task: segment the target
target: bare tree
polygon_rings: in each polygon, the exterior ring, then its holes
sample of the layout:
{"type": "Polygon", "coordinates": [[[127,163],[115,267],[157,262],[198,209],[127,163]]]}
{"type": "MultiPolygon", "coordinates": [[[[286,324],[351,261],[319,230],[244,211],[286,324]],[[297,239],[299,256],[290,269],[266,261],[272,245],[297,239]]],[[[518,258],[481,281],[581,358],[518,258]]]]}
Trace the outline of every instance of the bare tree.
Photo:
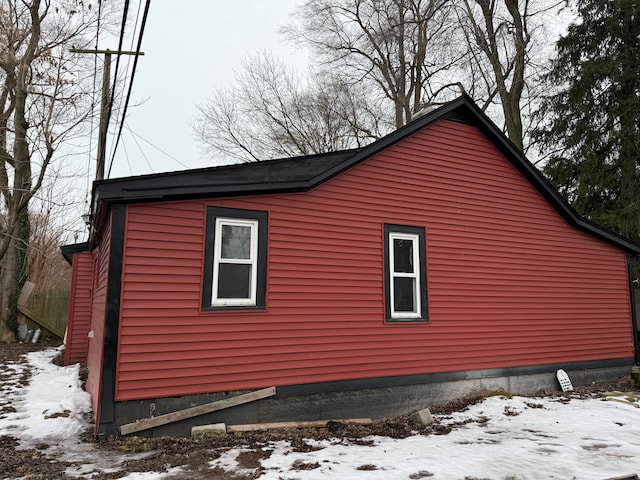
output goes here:
{"type": "Polygon", "coordinates": [[[443,103],[464,92],[503,121],[506,133],[518,148],[526,150],[531,110],[541,85],[540,75],[552,51],[552,40],[559,34],[554,17],[565,0],[308,0],[296,9],[293,23],[281,30],[292,44],[310,47],[316,61],[313,80],[305,85],[267,57],[246,64],[237,88],[217,93],[202,107],[196,132],[210,149],[238,158],[258,160],[275,156],[286,156],[338,149],[351,144],[341,134],[355,135],[355,145],[404,125],[425,107],[443,103]],[[323,141],[323,130],[334,132],[330,142],[323,141]],[[335,102],[325,105],[320,100],[332,96],[335,102]],[[359,127],[351,130],[343,128],[346,119],[346,124],[359,127]],[[327,105],[331,106],[331,118],[325,115],[327,105]],[[342,110],[352,102],[358,108],[342,110]]]}
{"type": "Polygon", "coordinates": [[[556,38],[559,32],[548,32],[547,25],[555,25],[553,18],[565,0],[455,0],[457,16],[461,28],[458,32],[463,38],[462,43],[467,48],[467,72],[466,81],[476,100],[482,102],[482,108],[486,110],[495,100],[499,100],[506,133],[512,142],[521,150],[525,150],[525,142],[529,130],[525,124],[530,103],[536,96],[536,89],[541,86],[540,75],[551,51],[549,37],[556,38]]]}
{"type": "Polygon", "coordinates": [[[282,30],[290,41],[308,46],[316,53],[321,64],[346,85],[364,84],[369,88],[370,100],[385,100],[393,113],[393,127],[398,128],[410,121],[415,113],[434,103],[438,94],[451,87],[459,91],[461,84],[451,80],[447,71],[459,60],[450,48],[450,36],[452,32],[452,5],[448,0],[309,0],[297,9],[295,16],[296,22],[282,30]]]}
{"type": "Polygon", "coordinates": [[[307,81],[298,77],[282,63],[264,52],[243,62],[243,73],[237,77],[236,85],[232,88],[218,91],[198,107],[199,113],[193,128],[212,158],[224,157],[244,161],[257,161],[271,158],[313,154],[359,147],[380,136],[380,123],[381,113],[376,110],[376,105],[365,101],[363,93],[355,86],[350,87],[320,75],[311,75],[307,81]]]}
{"type": "Polygon", "coordinates": [[[60,245],[71,243],[72,239],[64,226],[65,218],[59,218],[59,214],[52,209],[42,208],[41,210],[30,215],[31,235],[28,251],[28,263],[27,268],[29,280],[35,284],[37,292],[43,292],[68,289],[68,281],[70,277],[70,267],[60,253],[60,245]]]}
{"type": "Polygon", "coordinates": [[[26,278],[28,245],[30,238],[29,204],[41,187],[59,145],[72,134],[89,112],[89,106],[82,88],[83,79],[77,58],[67,53],[72,41],[78,47],[89,45],[83,38],[97,19],[97,9],[80,1],[72,0],[6,0],[0,8],[0,191],[2,198],[0,232],[0,265],[2,276],[0,287],[0,340],[10,339],[15,325],[17,297],[26,278]]]}

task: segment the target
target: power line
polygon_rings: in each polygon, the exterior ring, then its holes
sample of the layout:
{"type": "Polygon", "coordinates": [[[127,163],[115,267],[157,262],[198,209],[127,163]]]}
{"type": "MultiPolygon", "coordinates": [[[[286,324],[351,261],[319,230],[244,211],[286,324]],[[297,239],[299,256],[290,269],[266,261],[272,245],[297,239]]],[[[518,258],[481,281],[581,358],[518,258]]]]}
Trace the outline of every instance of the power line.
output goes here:
{"type": "MultiPolygon", "coordinates": [[[[138,26],[140,17],[140,13],[142,6],[142,1],[139,1],[135,17],[135,21],[133,26],[131,38],[129,47],[129,51],[134,51],[135,34],[138,30],[138,26]]],[[[131,65],[131,56],[127,56],[126,66],[124,72],[122,76],[123,79],[128,79],[131,65]]],[[[122,112],[125,99],[124,95],[119,95],[117,100],[118,106],[115,112],[122,112]]],[[[113,144],[109,154],[104,156],[109,157],[114,150],[113,144]]],[[[115,87],[115,78],[114,80],[114,89],[115,87]]],[[[117,121],[116,124],[117,127],[117,121]]]]}
{"type": "Polygon", "coordinates": [[[130,164],[128,152],[124,143],[123,145],[124,155],[127,163],[130,174],[131,175],[133,175],[133,171],[131,167],[131,162],[130,164]]]}
{"type": "MultiPolygon", "coordinates": [[[[156,173],[155,172],[148,159],[145,153],[141,147],[135,135],[131,135],[142,156],[152,173],[156,173]]],[[[131,133],[130,129],[127,124],[127,127],[131,133]]],[[[123,143],[123,149],[125,145],[123,143]]]]}
{"type": "MultiPolygon", "coordinates": [[[[133,67],[126,98],[122,115],[122,118],[114,146],[113,154],[110,163],[107,175],[107,178],[109,178],[118,145],[122,132],[131,95],[134,80],[139,56],[136,53],[134,60],[133,67]]],[[[142,41],[148,15],[150,4],[150,0],[146,0],[142,21],[140,29],[136,51],[138,53],[140,52],[142,41]]]]}
{"type": "Polygon", "coordinates": [[[134,136],[139,138],[146,143],[160,152],[173,160],[183,167],[188,169],[190,167],[178,159],[160,148],[148,140],[143,137],[138,133],[132,130],[127,123],[127,128],[130,132],[134,136]]]}
{"type": "Polygon", "coordinates": [[[118,51],[116,62],[115,72],[114,79],[113,88],[111,89],[111,93],[108,111],[106,117],[106,125],[108,125],[110,120],[113,106],[115,93],[115,89],[117,82],[120,59],[121,56],[119,52],[122,51],[122,47],[124,39],[124,34],[128,12],[129,6],[129,0],[125,0],[124,8],[121,25],[119,38],[118,51]]]}

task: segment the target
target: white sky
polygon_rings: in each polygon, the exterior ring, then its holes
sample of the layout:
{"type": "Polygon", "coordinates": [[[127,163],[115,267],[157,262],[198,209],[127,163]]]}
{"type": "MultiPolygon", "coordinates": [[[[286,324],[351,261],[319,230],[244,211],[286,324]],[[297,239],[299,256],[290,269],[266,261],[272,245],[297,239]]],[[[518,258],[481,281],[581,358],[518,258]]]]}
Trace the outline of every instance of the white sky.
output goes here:
{"type": "MultiPolygon", "coordinates": [[[[432,480],[462,480],[470,478],[505,480],[573,479],[582,480],[603,479],[640,472],[640,412],[637,395],[629,401],[604,401],[600,398],[580,399],[506,397],[498,395],[490,397],[464,411],[447,416],[434,416],[442,425],[455,425],[450,433],[442,435],[412,435],[402,440],[376,436],[368,437],[370,445],[359,445],[342,438],[319,441],[305,440],[318,449],[310,452],[298,452],[288,441],[272,442],[260,448],[272,451],[268,458],[261,459],[261,480],[295,479],[302,480],[346,479],[381,480],[428,478],[432,480]],[[308,471],[295,466],[304,464],[318,466],[308,471]]],[[[0,407],[8,402],[16,411],[0,414],[0,435],[16,436],[22,446],[31,448],[44,442],[49,445],[43,454],[73,463],[65,473],[77,478],[91,478],[91,472],[121,472],[123,480],[168,480],[182,473],[187,478],[188,467],[175,467],[165,472],[139,472],[126,475],[124,461],[145,456],[148,452],[135,455],[106,451],[79,440],[80,432],[90,427],[87,415],[91,410],[90,396],[79,387],[79,366],[59,367],[50,362],[61,349],[50,348],[27,354],[27,363],[6,363],[0,365],[0,373],[4,379],[0,384],[0,407]],[[34,373],[28,386],[21,386],[19,380],[25,368],[34,373]]],[[[241,468],[237,461],[238,454],[245,449],[234,448],[224,453],[209,465],[242,475],[255,473],[241,468]]]]}
{"type": "MultiPolygon", "coordinates": [[[[113,165],[110,178],[184,169],[182,165],[138,138],[139,148],[127,126],[136,134],[191,168],[213,165],[210,161],[202,158],[198,144],[188,124],[196,117],[196,104],[203,102],[215,87],[228,87],[234,83],[234,71],[241,71],[241,60],[262,50],[268,50],[288,64],[302,66],[306,63],[304,54],[293,50],[282,41],[277,29],[290,20],[290,14],[301,0],[243,0],[239,1],[205,0],[190,0],[186,2],[152,2],[141,47],[145,55],[139,58],[128,118],[113,165]]],[[[108,164],[111,158],[115,134],[108,137],[108,164]]],[[[100,48],[118,49],[115,40],[113,45],[102,44],[100,48]]],[[[137,8],[137,2],[131,2],[131,8],[137,8]]],[[[112,75],[115,68],[115,60],[112,66],[112,75]]]]}

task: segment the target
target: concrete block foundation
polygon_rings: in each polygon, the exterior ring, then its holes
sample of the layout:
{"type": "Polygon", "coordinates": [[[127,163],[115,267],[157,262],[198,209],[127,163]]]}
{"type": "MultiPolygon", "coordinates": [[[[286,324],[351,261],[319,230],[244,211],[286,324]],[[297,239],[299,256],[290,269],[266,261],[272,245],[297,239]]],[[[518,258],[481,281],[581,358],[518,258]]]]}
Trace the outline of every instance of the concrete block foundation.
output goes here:
{"type": "MultiPolygon", "coordinates": [[[[633,363],[633,359],[621,359],[604,362],[586,362],[568,365],[554,365],[432,374],[403,377],[393,377],[278,387],[276,396],[250,403],[165,425],[137,433],[141,436],[190,436],[192,427],[221,423],[229,425],[253,423],[360,418],[380,419],[408,415],[416,411],[463,397],[473,393],[500,391],[516,394],[531,394],[542,390],[555,392],[560,390],[556,377],[557,368],[562,368],[567,372],[574,386],[612,381],[629,374],[633,363]]],[[[151,399],[136,401],[115,402],[115,420],[118,431],[120,425],[231,397],[243,392],[221,392],[213,394],[151,399]]]]}

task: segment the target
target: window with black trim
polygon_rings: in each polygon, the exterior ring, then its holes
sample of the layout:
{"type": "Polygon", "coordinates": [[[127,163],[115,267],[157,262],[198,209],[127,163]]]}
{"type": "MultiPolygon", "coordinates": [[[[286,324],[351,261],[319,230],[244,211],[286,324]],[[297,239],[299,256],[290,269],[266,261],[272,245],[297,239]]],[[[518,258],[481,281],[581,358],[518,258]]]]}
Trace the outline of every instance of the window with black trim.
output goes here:
{"type": "Polygon", "coordinates": [[[211,207],[207,208],[207,218],[204,275],[203,288],[203,309],[211,310],[224,309],[240,309],[265,308],[266,284],[267,228],[268,212],[211,207]]]}
{"type": "Polygon", "coordinates": [[[426,261],[425,228],[419,227],[384,224],[385,287],[385,308],[387,321],[428,321],[427,295],[426,284],[426,261]]]}

